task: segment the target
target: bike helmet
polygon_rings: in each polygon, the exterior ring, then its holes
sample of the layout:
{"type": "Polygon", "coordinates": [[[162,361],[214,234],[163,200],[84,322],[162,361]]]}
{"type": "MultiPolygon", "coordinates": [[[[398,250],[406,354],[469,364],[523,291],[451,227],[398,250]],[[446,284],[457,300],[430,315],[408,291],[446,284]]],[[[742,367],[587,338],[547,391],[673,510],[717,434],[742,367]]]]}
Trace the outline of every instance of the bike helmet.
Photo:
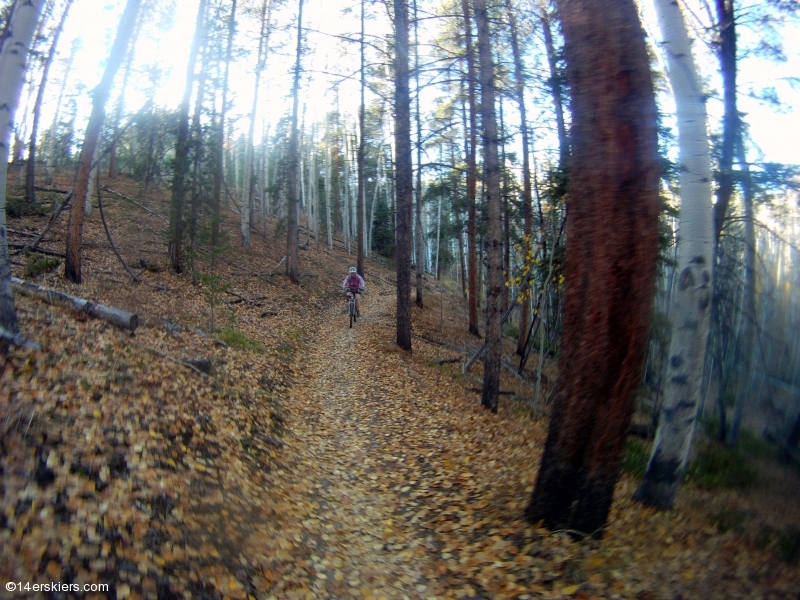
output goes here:
{"type": "Polygon", "coordinates": [[[357,268],[355,266],[351,266],[349,269],[349,273],[354,274],[357,272],[357,268]]]}

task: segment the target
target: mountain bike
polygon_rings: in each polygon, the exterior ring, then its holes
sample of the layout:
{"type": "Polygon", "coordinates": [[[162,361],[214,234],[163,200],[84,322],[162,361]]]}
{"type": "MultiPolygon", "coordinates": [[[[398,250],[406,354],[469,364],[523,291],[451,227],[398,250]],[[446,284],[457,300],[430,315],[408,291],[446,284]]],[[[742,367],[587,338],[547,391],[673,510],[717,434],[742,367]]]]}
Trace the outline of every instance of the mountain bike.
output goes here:
{"type": "MultiPolygon", "coordinates": [[[[359,315],[357,310],[356,305],[355,293],[347,289],[348,305],[348,314],[349,318],[350,328],[352,328],[354,322],[356,322],[359,315]]],[[[364,294],[360,291],[356,293],[359,293],[364,294]]]]}

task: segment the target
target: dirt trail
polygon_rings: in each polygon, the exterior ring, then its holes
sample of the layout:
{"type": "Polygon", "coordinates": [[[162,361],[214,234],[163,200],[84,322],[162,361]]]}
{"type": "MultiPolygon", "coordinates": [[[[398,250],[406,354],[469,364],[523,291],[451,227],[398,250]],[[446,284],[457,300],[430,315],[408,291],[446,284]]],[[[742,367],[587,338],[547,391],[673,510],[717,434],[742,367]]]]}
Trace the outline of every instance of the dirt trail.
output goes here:
{"type": "Polygon", "coordinates": [[[403,431],[414,423],[406,421],[413,413],[407,398],[394,389],[390,378],[399,365],[372,350],[393,297],[375,295],[365,302],[363,316],[351,330],[339,305],[329,309],[323,326],[308,347],[299,382],[292,391],[287,406],[291,412],[288,464],[274,473],[274,488],[267,491],[264,500],[265,513],[245,544],[244,554],[260,557],[259,563],[270,565],[263,574],[276,597],[374,598],[411,598],[425,596],[429,586],[420,569],[427,551],[424,530],[399,517],[398,493],[405,485],[391,466],[395,460],[405,460],[403,431]]]}

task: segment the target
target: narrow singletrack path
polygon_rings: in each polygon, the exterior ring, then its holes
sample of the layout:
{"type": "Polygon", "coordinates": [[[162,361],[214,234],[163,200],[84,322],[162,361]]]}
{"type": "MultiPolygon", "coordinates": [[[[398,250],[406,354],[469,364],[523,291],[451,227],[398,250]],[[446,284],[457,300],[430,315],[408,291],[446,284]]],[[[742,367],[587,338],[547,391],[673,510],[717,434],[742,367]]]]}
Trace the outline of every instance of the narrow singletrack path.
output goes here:
{"type": "Polygon", "coordinates": [[[263,557],[259,562],[269,564],[263,575],[276,597],[367,598],[422,598],[430,588],[421,568],[432,548],[424,528],[403,518],[402,496],[415,482],[400,481],[394,464],[409,459],[404,443],[406,428],[423,426],[410,419],[414,412],[407,391],[399,385],[402,356],[374,352],[374,344],[385,342],[386,331],[377,332],[385,323],[394,297],[375,295],[365,302],[362,316],[351,330],[339,304],[329,309],[322,327],[308,348],[301,369],[301,379],[291,392],[287,407],[291,413],[286,464],[274,474],[275,489],[265,491],[263,518],[254,524],[244,553],[263,557]]]}

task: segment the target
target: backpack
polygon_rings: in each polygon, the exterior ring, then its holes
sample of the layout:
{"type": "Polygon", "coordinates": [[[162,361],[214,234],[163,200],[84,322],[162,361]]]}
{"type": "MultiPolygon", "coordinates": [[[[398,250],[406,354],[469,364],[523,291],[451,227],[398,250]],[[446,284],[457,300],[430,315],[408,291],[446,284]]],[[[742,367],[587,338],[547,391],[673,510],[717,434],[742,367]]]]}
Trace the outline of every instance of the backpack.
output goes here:
{"type": "Polygon", "coordinates": [[[359,278],[357,274],[352,274],[348,276],[347,286],[350,290],[354,292],[360,289],[360,283],[359,278]]]}

